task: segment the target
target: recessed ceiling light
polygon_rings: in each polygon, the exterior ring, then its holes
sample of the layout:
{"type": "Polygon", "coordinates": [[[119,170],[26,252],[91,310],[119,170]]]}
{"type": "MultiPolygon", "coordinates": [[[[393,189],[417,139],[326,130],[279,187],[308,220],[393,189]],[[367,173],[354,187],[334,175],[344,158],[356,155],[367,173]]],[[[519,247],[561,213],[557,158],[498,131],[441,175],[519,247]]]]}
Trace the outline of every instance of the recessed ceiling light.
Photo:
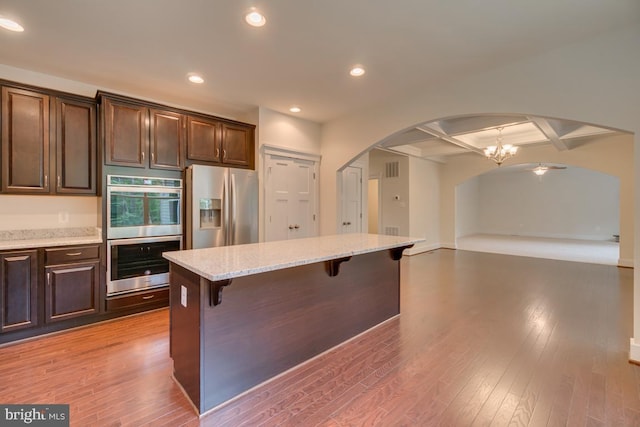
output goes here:
{"type": "Polygon", "coordinates": [[[252,8],[245,16],[245,21],[250,25],[256,27],[260,27],[264,26],[266,22],[266,18],[254,8],[252,8]]]}
{"type": "Polygon", "coordinates": [[[200,84],[204,83],[204,80],[200,75],[196,74],[189,74],[188,76],[188,80],[193,83],[198,84],[200,84]]]}
{"type": "Polygon", "coordinates": [[[293,113],[297,113],[301,112],[301,108],[296,106],[293,106],[288,110],[293,113]]]}
{"type": "Polygon", "coordinates": [[[4,28],[11,31],[18,32],[22,32],[25,30],[24,29],[20,24],[13,20],[7,18],[1,17],[0,18],[0,27],[4,28]]]}
{"type": "Polygon", "coordinates": [[[350,73],[351,76],[357,77],[361,76],[365,74],[365,70],[362,66],[358,65],[351,68],[350,73]]]}

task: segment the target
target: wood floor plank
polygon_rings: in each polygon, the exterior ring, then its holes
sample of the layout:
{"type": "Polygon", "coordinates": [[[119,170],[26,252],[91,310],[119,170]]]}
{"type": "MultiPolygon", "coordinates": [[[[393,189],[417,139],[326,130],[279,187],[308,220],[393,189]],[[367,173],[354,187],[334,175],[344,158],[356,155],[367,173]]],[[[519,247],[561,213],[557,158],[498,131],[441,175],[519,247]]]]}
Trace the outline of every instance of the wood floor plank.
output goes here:
{"type": "Polygon", "coordinates": [[[537,425],[560,426],[640,426],[640,367],[627,363],[629,339],[632,333],[633,270],[608,266],[448,250],[440,250],[401,259],[401,315],[199,418],[173,378],[169,349],[167,309],[156,311],[0,347],[0,396],[3,403],[69,403],[72,426],[205,426],[226,427],[249,426],[428,426],[432,425],[477,426],[537,425]]]}

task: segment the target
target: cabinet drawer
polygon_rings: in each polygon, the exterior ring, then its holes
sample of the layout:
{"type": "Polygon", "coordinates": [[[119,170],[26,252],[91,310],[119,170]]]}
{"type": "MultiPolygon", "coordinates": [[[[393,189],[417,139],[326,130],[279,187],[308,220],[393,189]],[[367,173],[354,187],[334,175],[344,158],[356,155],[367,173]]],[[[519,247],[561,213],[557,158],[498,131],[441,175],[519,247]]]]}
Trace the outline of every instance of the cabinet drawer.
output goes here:
{"type": "Polygon", "coordinates": [[[161,288],[159,289],[127,295],[119,296],[106,299],[106,305],[107,311],[117,310],[127,308],[129,308],[141,305],[152,304],[158,306],[168,305],[169,301],[169,288],[161,288]]]}
{"type": "Polygon", "coordinates": [[[93,245],[89,246],[83,246],[49,249],[45,249],[45,261],[46,265],[62,264],[66,263],[99,258],[99,245],[93,245]]]}

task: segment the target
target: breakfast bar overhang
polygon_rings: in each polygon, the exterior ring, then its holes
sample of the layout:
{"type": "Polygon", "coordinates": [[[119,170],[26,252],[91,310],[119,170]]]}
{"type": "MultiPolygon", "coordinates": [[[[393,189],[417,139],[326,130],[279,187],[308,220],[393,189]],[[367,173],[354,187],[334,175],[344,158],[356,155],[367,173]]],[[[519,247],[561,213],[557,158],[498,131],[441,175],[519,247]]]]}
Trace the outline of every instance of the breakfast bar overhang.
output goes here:
{"type": "Polygon", "coordinates": [[[163,254],[170,262],[170,351],[174,366],[174,376],[201,415],[262,383],[399,314],[400,310],[400,260],[403,250],[422,240],[403,237],[365,234],[345,234],[283,241],[172,252],[163,254]]]}

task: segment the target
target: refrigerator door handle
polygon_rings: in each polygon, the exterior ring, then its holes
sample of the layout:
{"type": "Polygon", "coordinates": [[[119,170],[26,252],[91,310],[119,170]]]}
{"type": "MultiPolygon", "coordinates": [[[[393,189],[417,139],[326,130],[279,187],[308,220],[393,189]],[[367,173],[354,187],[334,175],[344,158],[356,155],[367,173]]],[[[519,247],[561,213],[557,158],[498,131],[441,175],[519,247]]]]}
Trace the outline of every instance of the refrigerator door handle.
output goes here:
{"type": "Polygon", "coordinates": [[[232,245],[236,244],[235,239],[236,222],[237,214],[236,212],[237,208],[236,185],[235,174],[230,171],[230,186],[231,188],[229,201],[231,206],[230,211],[229,241],[228,245],[232,245]]]}
{"type": "Polygon", "coordinates": [[[222,196],[223,204],[223,216],[222,220],[223,228],[223,240],[224,240],[223,244],[226,245],[230,244],[230,236],[229,232],[230,218],[230,213],[228,197],[230,192],[228,186],[227,179],[223,179],[223,192],[222,196]]]}

